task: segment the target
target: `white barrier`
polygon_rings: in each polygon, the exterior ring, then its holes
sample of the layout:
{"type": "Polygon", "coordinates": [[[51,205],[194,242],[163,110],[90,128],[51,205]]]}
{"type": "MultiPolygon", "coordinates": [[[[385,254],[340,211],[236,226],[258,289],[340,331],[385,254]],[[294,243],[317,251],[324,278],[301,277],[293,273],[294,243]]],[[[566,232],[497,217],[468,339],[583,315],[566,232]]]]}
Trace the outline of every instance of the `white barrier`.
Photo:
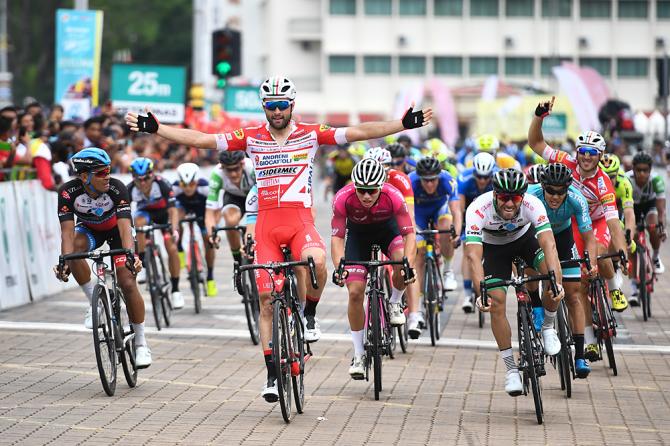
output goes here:
{"type": "Polygon", "coordinates": [[[30,302],[30,296],[24,261],[24,251],[21,244],[20,229],[13,184],[12,182],[0,183],[0,310],[25,304],[30,302]]]}

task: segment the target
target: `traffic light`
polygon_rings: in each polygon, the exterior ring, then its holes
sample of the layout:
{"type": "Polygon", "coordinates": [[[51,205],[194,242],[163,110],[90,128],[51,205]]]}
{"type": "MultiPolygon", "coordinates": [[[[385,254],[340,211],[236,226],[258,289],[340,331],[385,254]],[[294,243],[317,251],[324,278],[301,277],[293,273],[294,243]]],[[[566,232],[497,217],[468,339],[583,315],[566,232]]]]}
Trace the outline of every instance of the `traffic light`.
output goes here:
{"type": "Polygon", "coordinates": [[[241,32],[227,28],[215,31],[212,36],[212,73],[218,77],[217,83],[217,87],[221,88],[225,87],[227,78],[241,75],[241,32]]]}

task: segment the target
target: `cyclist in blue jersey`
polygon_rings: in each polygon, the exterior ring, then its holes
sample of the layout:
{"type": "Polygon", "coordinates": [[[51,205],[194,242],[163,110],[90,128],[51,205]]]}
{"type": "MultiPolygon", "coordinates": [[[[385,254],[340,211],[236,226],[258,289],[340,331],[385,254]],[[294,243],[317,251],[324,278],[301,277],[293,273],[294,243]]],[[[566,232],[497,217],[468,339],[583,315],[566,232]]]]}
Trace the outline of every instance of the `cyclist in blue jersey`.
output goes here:
{"type": "Polygon", "coordinates": [[[472,138],[466,138],[462,147],[458,150],[457,155],[457,168],[462,171],[466,168],[465,166],[472,160],[475,154],[475,140],[472,138]]]}
{"type": "Polygon", "coordinates": [[[385,147],[391,154],[393,160],[392,163],[392,168],[402,172],[408,174],[416,169],[416,161],[408,156],[408,151],[405,146],[399,143],[394,143],[385,147]]]}
{"type": "MultiPolygon", "coordinates": [[[[447,237],[440,237],[440,247],[447,273],[444,286],[446,290],[455,289],[457,285],[453,271],[450,266],[454,251],[460,242],[460,234],[462,226],[462,213],[458,196],[456,180],[443,170],[438,160],[432,157],[427,157],[420,160],[417,164],[417,170],[409,175],[410,180],[414,194],[416,227],[420,230],[427,229],[429,221],[433,221],[437,229],[447,230],[454,224],[456,235],[451,238],[447,237]]],[[[417,245],[419,252],[416,258],[416,267],[419,280],[416,281],[415,289],[408,296],[409,312],[408,333],[415,340],[420,334],[419,324],[423,321],[419,309],[419,290],[423,290],[423,283],[425,242],[421,236],[417,236],[417,245]]]]}
{"type": "MultiPolygon", "coordinates": [[[[561,163],[552,163],[544,167],[540,172],[540,184],[530,185],[527,192],[540,200],[546,209],[548,218],[551,224],[560,261],[570,260],[584,254],[578,253],[572,234],[572,222],[575,221],[585,243],[585,249],[592,253],[596,253],[596,240],[593,233],[587,200],[578,189],[571,185],[572,179],[572,170],[561,163]]],[[[578,378],[586,378],[590,372],[590,368],[584,356],[584,313],[581,305],[580,290],[581,271],[579,265],[562,268],[563,281],[575,347],[575,372],[578,378]]],[[[544,315],[547,310],[543,309],[537,286],[528,286],[533,304],[534,325],[541,327],[544,315]]],[[[591,274],[595,274],[597,263],[591,262],[591,274]]]]}
{"type": "MultiPolygon", "coordinates": [[[[465,211],[472,201],[480,195],[486,192],[493,190],[492,179],[493,174],[497,170],[495,158],[489,153],[482,152],[477,154],[473,159],[473,167],[464,170],[458,177],[458,193],[461,210],[465,216],[465,211]]],[[[474,296],[471,277],[471,270],[468,262],[464,261],[462,264],[462,268],[464,292],[464,299],[462,304],[462,308],[465,313],[471,313],[474,308],[474,296]]],[[[464,239],[464,233],[461,238],[464,239]]]]}

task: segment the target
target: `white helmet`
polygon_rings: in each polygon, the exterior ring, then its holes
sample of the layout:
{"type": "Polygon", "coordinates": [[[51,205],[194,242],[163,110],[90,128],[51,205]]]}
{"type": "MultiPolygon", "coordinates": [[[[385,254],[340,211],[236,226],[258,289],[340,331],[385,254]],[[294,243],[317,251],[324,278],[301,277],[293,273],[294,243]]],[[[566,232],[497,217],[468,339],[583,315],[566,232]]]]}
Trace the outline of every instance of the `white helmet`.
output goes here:
{"type": "Polygon", "coordinates": [[[606,145],[604,138],[598,133],[593,131],[589,131],[581,134],[578,137],[576,145],[577,148],[585,146],[594,148],[600,151],[601,153],[605,151],[606,145]]]}
{"type": "Polygon", "coordinates": [[[479,176],[491,176],[494,168],[496,164],[495,158],[489,153],[481,152],[474,156],[473,161],[473,165],[475,174],[479,176]]]}
{"type": "Polygon", "coordinates": [[[275,99],[288,99],[292,101],[296,98],[296,88],[292,81],[286,77],[282,76],[272,76],[265,80],[260,86],[259,93],[261,100],[265,101],[275,99]]]}
{"type": "Polygon", "coordinates": [[[389,151],[381,147],[373,147],[366,152],[363,159],[371,158],[379,162],[383,165],[392,163],[392,157],[389,151]]]}
{"type": "Polygon", "coordinates": [[[357,163],[352,170],[351,178],[355,187],[370,188],[381,188],[385,181],[387,176],[386,170],[377,160],[370,158],[365,158],[357,163]]]}
{"type": "Polygon", "coordinates": [[[180,181],[185,184],[189,184],[196,180],[199,173],[199,165],[192,163],[185,163],[178,166],[177,169],[180,181]]]}

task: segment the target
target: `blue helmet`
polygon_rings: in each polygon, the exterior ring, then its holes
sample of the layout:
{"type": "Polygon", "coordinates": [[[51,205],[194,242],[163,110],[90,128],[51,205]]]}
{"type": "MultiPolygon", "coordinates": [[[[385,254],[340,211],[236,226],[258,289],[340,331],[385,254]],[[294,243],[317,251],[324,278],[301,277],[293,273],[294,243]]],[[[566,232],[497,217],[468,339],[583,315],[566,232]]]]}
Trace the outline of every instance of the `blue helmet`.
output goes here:
{"type": "Polygon", "coordinates": [[[103,150],[99,148],[86,148],[75,154],[74,154],[70,160],[72,164],[75,173],[78,174],[91,171],[96,170],[102,167],[106,167],[111,165],[111,160],[108,154],[103,150]]]}
{"type": "Polygon", "coordinates": [[[130,171],[133,175],[140,176],[144,176],[148,174],[153,172],[154,164],[152,160],[148,158],[144,157],[139,157],[134,160],[130,166],[130,171]]]}

